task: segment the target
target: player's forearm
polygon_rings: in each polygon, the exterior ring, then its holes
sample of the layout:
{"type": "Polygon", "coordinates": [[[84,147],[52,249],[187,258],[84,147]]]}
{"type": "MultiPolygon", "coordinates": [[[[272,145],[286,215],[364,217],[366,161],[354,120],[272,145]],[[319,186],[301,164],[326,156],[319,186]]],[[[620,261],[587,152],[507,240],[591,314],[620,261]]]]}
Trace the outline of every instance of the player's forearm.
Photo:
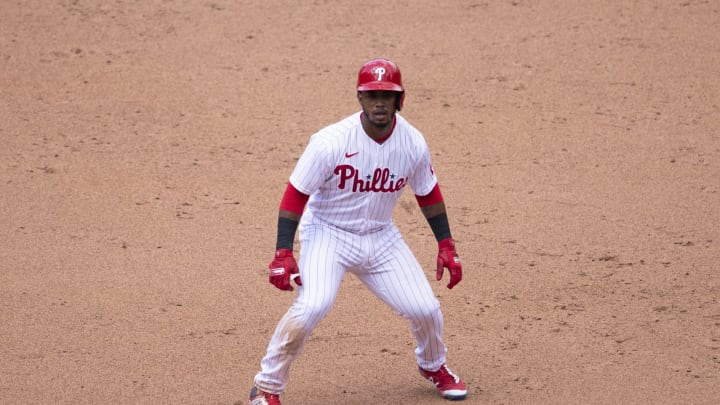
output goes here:
{"type": "Polygon", "coordinates": [[[276,250],[283,249],[293,250],[293,247],[295,235],[299,222],[300,216],[294,213],[290,213],[289,211],[284,211],[284,212],[291,215],[287,215],[297,217],[297,219],[289,218],[283,215],[283,211],[281,209],[278,218],[277,229],[276,250]]]}
{"type": "Polygon", "coordinates": [[[421,211],[426,219],[431,219],[429,218],[435,217],[442,214],[446,214],[446,208],[443,200],[441,202],[434,204],[426,206],[420,206],[421,211]]]}
{"type": "Polygon", "coordinates": [[[432,216],[426,218],[435,237],[438,242],[447,239],[452,238],[447,214],[443,205],[443,209],[442,213],[432,216]]]}
{"type": "Polygon", "coordinates": [[[278,217],[280,218],[284,218],[297,222],[301,219],[301,214],[282,209],[280,209],[279,212],[278,217]]]}
{"type": "Polygon", "coordinates": [[[439,185],[436,185],[430,193],[424,196],[416,196],[417,201],[422,212],[429,224],[435,237],[438,242],[452,237],[444,201],[439,185]]]}
{"type": "Polygon", "coordinates": [[[291,183],[288,183],[281,202],[278,217],[278,223],[276,245],[276,249],[285,249],[292,250],[294,241],[295,234],[305,206],[308,200],[309,196],[300,192],[293,187],[291,183]]]}
{"type": "Polygon", "coordinates": [[[280,209],[278,216],[276,250],[283,249],[293,250],[294,239],[301,215],[287,210],[280,209]]]}

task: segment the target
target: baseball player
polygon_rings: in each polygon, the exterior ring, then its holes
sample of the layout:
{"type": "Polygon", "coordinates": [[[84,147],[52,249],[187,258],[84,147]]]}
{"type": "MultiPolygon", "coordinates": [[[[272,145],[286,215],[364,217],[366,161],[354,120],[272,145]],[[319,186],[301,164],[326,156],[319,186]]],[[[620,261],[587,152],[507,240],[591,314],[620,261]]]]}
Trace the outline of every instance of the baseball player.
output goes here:
{"type": "Polygon", "coordinates": [[[286,387],[292,362],[299,356],[308,337],[330,310],[346,272],[354,273],[372,293],[409,322],[416,343],[415,354],[421,376],[433,383],[444,398],[455,400],[464,399],[467,394],[466,384],[445,365],[447,349],[443,340],[443,314],[423,270],[392,220],[393,209],[405,188],[410,187],[438,243],[436,280],[442,280],[444,268],[449,270],[448,288],[452,288],[462,280],[462,268],[451,233],[445,205],[431,161],[428,146],[422,134],[399,114],[405,97],[400,70],[392,61],[375,58],[365,63],[358,73],[357,98],[362,110],[313,134],[291,175],[280,204],[275,257],[269,265],[269,282],[281,290],[293,291],[292,281],[298,286],[297,297],[278,325],[270,341],[250,393],[250,405],[280,404],[279,396],[286,387]],[[301,249],[298,264],[293,253],[293,243],[298,226],[301,249]]]}

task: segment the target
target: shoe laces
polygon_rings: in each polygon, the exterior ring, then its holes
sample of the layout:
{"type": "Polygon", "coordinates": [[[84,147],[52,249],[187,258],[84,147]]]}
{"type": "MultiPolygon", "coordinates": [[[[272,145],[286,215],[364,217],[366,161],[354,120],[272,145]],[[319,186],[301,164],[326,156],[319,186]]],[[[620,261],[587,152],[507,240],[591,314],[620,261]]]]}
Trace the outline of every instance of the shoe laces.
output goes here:
{"type": "Polygon", "coordinates": [[[459,383],[460,379],[459,376],[458,376],[451,371],[446,365],[441,366],[441,370],[443,370],[453,379],[455,383],[459,383]]]}

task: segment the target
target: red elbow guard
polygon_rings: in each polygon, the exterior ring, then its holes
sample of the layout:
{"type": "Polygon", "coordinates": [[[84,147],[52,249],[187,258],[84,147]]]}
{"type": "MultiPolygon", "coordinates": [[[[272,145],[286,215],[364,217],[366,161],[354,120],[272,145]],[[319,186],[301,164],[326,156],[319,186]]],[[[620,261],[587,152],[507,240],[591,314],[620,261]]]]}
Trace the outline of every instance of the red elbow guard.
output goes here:
{"type": "Polygon", "coordinates": [[[288,181],[287,186],[280,204],[280,209],[295,213],[299,215],[302,215],[306,204],[309,198],[309,195],[304,194],[299,191],[288,181]]]}
{"type": "Polygon", "coordinates": [[[439,203],[444,201],[443,196],[441,192],[438,184],[437,184],[430,193],[424,196],[415,196],[419,206],[424,207],[439,203]]]}

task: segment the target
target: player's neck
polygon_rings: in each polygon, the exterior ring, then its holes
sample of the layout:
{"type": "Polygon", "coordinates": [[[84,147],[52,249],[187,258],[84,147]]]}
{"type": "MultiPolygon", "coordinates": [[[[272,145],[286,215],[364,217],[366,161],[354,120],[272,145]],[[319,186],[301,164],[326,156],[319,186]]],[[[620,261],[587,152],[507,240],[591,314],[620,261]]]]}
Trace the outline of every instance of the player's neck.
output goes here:
{"type": "Polygon", "coordinates": [[[385,141],[391,135],[396,123],[396,117],[393,117],[392,121],[385,126],[379,127],[371,123],[364,114],[361,113],[361,120],[362,126],[366,134],[371,138],[377,142],[381,143],[385,141]]]}

